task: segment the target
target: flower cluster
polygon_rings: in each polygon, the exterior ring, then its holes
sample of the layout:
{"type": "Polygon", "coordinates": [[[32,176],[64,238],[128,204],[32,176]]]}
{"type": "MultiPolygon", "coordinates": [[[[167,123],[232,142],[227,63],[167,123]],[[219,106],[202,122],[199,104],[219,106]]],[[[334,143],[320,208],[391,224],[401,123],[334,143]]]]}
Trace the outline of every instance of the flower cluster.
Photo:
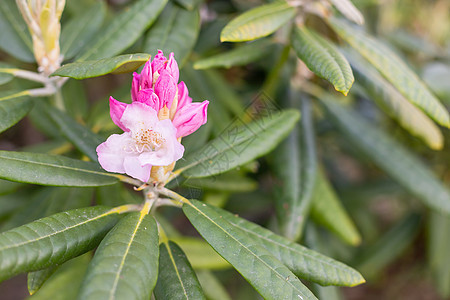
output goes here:
{"type": "Polygon", "coordinates": [[[144,182],[148,182],[151,178],[155,182],[164,181],[169,173],[173,169],[175,162],[183,156],[184,148],[180,142],[181,138],[194,132],[207,121],[207,111],[208,101],[198,102],[193,102],[188,94],[188,90],[184,82],[177,83],[179,78],[179,68],[172,52],[168,60],[160,49],[157,55],[145,64],[141,73],[134,73],[131,91],[132,104],[121,103],[110,96],[110,114],[113,122],[123,130],[123,134],[113,134],[106,141],[97,147],[98,161],[107,172],[125,173],[144,182]]]}

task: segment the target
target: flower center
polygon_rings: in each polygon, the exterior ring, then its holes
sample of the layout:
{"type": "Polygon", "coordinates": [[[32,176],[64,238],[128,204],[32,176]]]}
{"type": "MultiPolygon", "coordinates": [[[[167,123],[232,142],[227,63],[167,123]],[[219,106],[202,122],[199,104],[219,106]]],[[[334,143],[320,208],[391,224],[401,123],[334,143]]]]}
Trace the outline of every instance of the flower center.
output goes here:
{"type": "Polygon", "coordinates": [[[151,129],[140,129],[139,131],[135,132],[133,132],[133,139],[135,144],[135,148],[136,152],[143,153],[141,152],[148,151],[154,151],[158,150],[165,141],[165,140],[160,133],[155,131],[151,129]]]}

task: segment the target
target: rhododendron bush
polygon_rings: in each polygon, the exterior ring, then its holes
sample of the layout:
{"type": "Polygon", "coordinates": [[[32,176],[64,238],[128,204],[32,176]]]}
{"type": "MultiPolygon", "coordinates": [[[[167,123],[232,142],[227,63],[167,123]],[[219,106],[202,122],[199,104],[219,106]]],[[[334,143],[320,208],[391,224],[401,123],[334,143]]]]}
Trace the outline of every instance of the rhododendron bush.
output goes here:
{"type": "Polygon", "coordinates": [[[449,131],[449,53],[440,48],[450,35],[424,21],[423,15],[436,13],[436,24],[445,23],[445,2],[414,4],[420,15],[409,14],[393,23],[388,12],[402,13],[401,5],[354,0],[264,1],[140,0],[115,1],[0,0],[0,283],[0,299],[48,299],[325,299],[357,298],[372,292],[376,298],[397,299],[426,284],[429,297],[450,297],[450,204],[448,151],[445,147],[449,131]],[[417,32],[392,30],[397,26],[422,26],[417,32]],[[418,32],[424,34],[430,42],[423,41],[418,32]]]}

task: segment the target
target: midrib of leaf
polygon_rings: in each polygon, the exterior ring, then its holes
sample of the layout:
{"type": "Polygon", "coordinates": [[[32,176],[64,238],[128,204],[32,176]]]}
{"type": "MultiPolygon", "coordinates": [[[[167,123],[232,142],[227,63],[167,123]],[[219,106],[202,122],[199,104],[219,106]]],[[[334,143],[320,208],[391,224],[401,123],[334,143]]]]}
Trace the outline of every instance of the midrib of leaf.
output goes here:
{"type": "Polygon", "coordinates": [[[184,295],[185,295],[186,299],[190,299],[189,298],[187,294],[186,289],[183,283],[182,279],[180,275],[175,261],[173,257],[173,254],[167,240],[164,243],[165,246],[167,250],[171,261],[173,265],[179,281],[181,286],[182,286],[184,295]]]}
{"type": "Polygon", "coordinates": [[[10,24],[14,27],[16,32],[24,43],[32,53],[31,53],[33,56],[33,46],[30,39],[28,39],[26,33],[25,34],[26,30],[27,29],[23,30],[19,27],[15,21],[14,16],[14,14],[9,9],[7,5],[3,5],[3,11],[6,12],[5,16],[8,20],[10,24]]]}
{"type": "Polygon", "coordinates": [[[18,97],[30,95],[30,92],[28,90],[24,90],[26,91],[23,91],[6,96],[0,98],[0,101],[2,101],[18,97]]]}
{"type": "MultiPolygon", "coordinates": [[[[253,257],[254,257],[265,265],[271,270],[275,273],[276,276],[282,280],[287,282],[293,289],[299,292],[299,294],[303,294],[303,292],[299,290],[289,281],[280,274],[263,260],[243,244],[233,236],[230,234],[223,228],[208,216],[192,204],[190,202],[186,204],[188,204],[196,210],[215,225],[234,240],[235,241],[243,248],[253,255],[253,257]]],[[[231,224],[231,223],[227,221],[227,222],[231,224]]]]}
{"type": "Polygon", "coordinates": [[[67,227],[63,229],[44,236],[42,236],[38,238],[20,243],[9,245],[6,246],[2,248],[0,248],[0,252],[11,248],[22,246],[27,244],[36,242],[43,239],[48,238],[55,235],[77,227],[88,223],[96,220],[103,217],[114,213],[119,213],[114,209],[91,219],[86,220],[80,223],[67,227]]]}

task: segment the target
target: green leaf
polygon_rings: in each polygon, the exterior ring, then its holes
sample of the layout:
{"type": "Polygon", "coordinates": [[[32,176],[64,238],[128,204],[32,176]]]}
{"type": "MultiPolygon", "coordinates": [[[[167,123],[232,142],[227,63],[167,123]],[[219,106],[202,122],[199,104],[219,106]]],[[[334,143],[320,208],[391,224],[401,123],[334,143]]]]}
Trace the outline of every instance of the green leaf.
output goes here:
{"type": "Polygon", "coordinates": [[[248,177],[242,176],[239,172],[230,172],[213,177],[201,178],[189,178],[182,184],[191,187],[209,190],[220,191],[231,193],[236,192],[247,192],[255,190],[258,186],[258,182],[248,177]]]}
{"type": "Polygon", "coordinates": [[[183,211],[190,221],[199,232],[218,253],[234,266],[239,273],[266,299],[317,299],[301,282],[298,278],[287,269],[284,265],[244,232],[232,225],[221,217],[212,207],[195,200],[191,200],[191,204],[183,204],[183,211]]]}
{"type": "Polygon", "coordinates": [[[357,24],[362,25],[364,22],[364,18],[360,11],[355,7],[351,1],[352,0],[330,0],[330,1],[336,9],[348,19],[356,23],[357,24]]]}
{"type": "Polygon", "coordinates": [[[104,172],[99,168],[98,164],[94,163],[77,160],[62,156],[34,153],[6,151],[0,151],[0,178],[14,181],[44,185],[67,186],[98,186],[114,184],[118,181],[118,177],[114,175],[104,172]]]}
{"type": "MultiPolygon", "coordinates": [[[[11,98],[7,100],[0,101],[0,132],[2,132],[14,125],[27,115],[27,114],[32,108],[34,103],[31,99],[26,96],[18,96],[20,97],[11,98]]],[[[3,93],[1,93],[0,98],[2,98],[3,93]]]]}
{"type": "Polygon", "coordinates": [[[66,137],[68,141],[72,142],[78,150],[79,150],[93,161],[97,162],[97,155],[96,148],[99,144],[103,142],[103,139],[86,127],[80,124],[67,115],[63,112],[51,106],[47,105],[46,108],[46,113],[49,119],[53,121],[62,134],[62,135],[66,137]]]}
{"type": "Polygon", "coordinates": [[[154,292],[156,300],[169,299],[191,299],[195,300],[200,299],[206,299],[196,275],[186,256],[177,244],[170,241],[169,242],[165,242],[160,245],[159,270],[158,280],[154,292]]]}
{"type": "Polygon", "coordinates": [[[27,280],[27,287],[30,294],[31,295],[35,294],[42,286],[53,273],[57,270],[59,266],[54,265],[56,266],[51,266],[45,269],[40,270],[28,273],[27,280]]]}
{"type": "Polygon", "coordinates": [[[210,142],[197,152],[187,156],[185,161],[180,164],[185,176],[194,177],[205,177],[225,172],[262,156],[269,152],[288,134],[300,117],[298,111],[292,110],[286,110],[279,112],[275,112],[271,115],[262,118],[253,122],[246,124],[240,119],[236,119],[225,131],[222,135],[210,142]]]}
{"type": "Polygon", "coordinates": [[[181,66],[185,63],[195,44],[200,30],[200,17],[198,9],[189,11],[169,2],[155,23],[147,33],[144,48],[146,53],[151,53],[155,55],[159,49],[166,53],[166,55],[173,51],[175,57],[181,66]]]}
{"type": "Polygon", "coordinates": [[[412,103],[426,112],[430,117],[443,126],[450,127],[450,117],[447,110],[439,101],[428,89],[415,73],[391,50],[380,41],[360,31],[353,28],[344,22],[334,18],[329,18],[329,23],[335,31],[367,60],[395,87],[412,103]]]}
{"type": "Polygon", "coordinates": [[[14,77],[13,73],[12,72],[17,69],[16,68],[10,65],[0,62],[0,85],[7,83],[13,79],[14,77]]]}
{"type": "Polygon", "coordinates": [[[94,38],[95,43],[89,43],[86,47],[85,51],[78,57],[77,61],[94,60],[111,57],[120,53],[132,45],[155,20],[166,4],[168,0],[138,0],[133,5],[126,9],[118,15],[114,17],[112,21],[104,26],[94,38]]]}
{"type": "Polygon", "coordinates": [[[142,212],[134,212],[122,219],[108,234],[103,240],[97,250],[89,266],[80,291],[79,299],[149,299],[157,280],[158,270],[158,258],[159,254],[158,243],[158,232],[157,225],[153,217],[142,212]]]}
{"type": "Polygon", "coordinates": [[[361,237],[353,222],[342,205],[330,183],[328,181],[322,171],[317,172],[315,190],[314,188],[311,212],[311,216],[317,223],[322,225],[337,235],[340,239],[349,244],[354,246],[359,245],[361,241],[361,237]]]}
{"type": "Polygon", "coordinates": [[[176,3],[188,10],[192,10],[198,6],[203,0],[174,0],[176,3]]]}
{"type": "Polygon", "coordinates": [[[254,223],[248,221],[226,211],[218,208],[212,209],[237,230],[244,231],[248,236],[256,241],[291,270],[297,276],[306,280],[316,282],[322,285],[353,286],[366,282],[359,272],[344,264],[326,256],[302,246],[272,232],[254,223]]]}
{"type": "Polygon", "coordinates": [[[345,95],[348,93],[354,81],[352,70],[349,64],[345,58],[337,49],[333,44],[312,30],[308,29],[304,26],[298,26],[293,30],[291,39],[293,47],[297,55],[307,66],[313,72],[320,77],[329,81],[335,88],[338,91],[345,95]]]}
{"type": "Polygon", "coordinates": [[[97,246],[100,241],[117,220],[117,212],[108,208],[99,206],[74,210],[53,215],[5,232],[0,235],[0,281],[4,280],[8,278],[23,272],[39,270],[56,264],[60,264],[70,259],[88,251],[97,246]]]}
{"type": "Polygon", "coordinates": [[[16,5],[15,1],[0,1],[0,48],[9,54],[20,60],[27,62],[34,62],[35,60],[33,53],[33,44],[27,26],[22,17],[16,5]]]}
{"type": "Polygon", "coordinates": [[[83,61],[71,63],[64,65],[51,74],[51,76],[55,76],[70,77],[76,79],[82,79],[102,76],[111,73],[118,74],[132,72],[145,63],[151,56],[147,54],[126,54],[119,56],[97,60],[89,61],[83,61]]]}
{"type": "Polygon", "coordinates": [[[367,63],[352,53],[347,55],[357,76],[358,82],[364,86],[371,97],[383,110],[386,113],[394,119],[404,128],[414,135],[421,139],[431,148],[437,150],[442,149],[444,141],[443,135],[436,124],[426,115],[419,109],[411,103],[396,89],[387,81],[372,67],[367,63]]]}
{"type": "Polygon", "coordinates": [[[367,155],[370,159],[411,193],[420,199],[431,208],[450,214],[450,192],[423,163],[402,145],[385,133],[369,123],[352,111],[337,103],[334,98],[325,94],[321,94],[317,96],[325,106],[332,118],[331,119],[348,139],[357,147],[367,155]]]}
{"type": "Polygon", "coordinates": [[[213,250],[209,244],[202,239],[190,237],[169,237],[169,239],[179,245],[186,254],[189,261],[195,269],[205,269],[216,270],[225,269],[230,267],[229,263],[226,261],[213,250]]]}
{"type": "Polygon", "coordinates": [[[78,14],[68,22],[62,26],[61,39],[61,52],[64,56],[64,60],[69,60],[79,53],[79,51],[89,43],[102,24],[103,21],[106,14],[106,4],[102,1],[96,1],[88,10],[78,14]]]}
{"type": "Polygon", "coordinates": [[[205,270],[198,270],[197,275],[198,279],[204,291],[206,298],[212,300],[231,300],[231,298],[228,294],[225,288],[218,279],[214,276],[212,272],[205,270]]]}
{"type": "Polygon", "coordinates": [[[221,33],[220,40],[223,42],[227,41],[234,42],[247,41],[257,39],[269,35],[293,18],[296,12],[295,8],[290,6],[287,2],[282,0],[283,1],[278,1],[268,4],[259,6],[248,11],[237,17],[225,26],[221,33]]]}
{"type": "Polygon", "coordinates": [[[194,69],[206,69],[210,68],[219,67],[229,68],[233,66],[238,66],[245,65],[252,62],[259,60],[264,57],[273,52],[273,44],[266,40],[261,40],[259,41],[251,42],[235,48],[229,51],[198,60],[193,65],[194,69]]]}
{"type": "Polygon", "coordinates": [[[275,167],[279,183],[276,193],[276,209],[278,222],[281,234],[291,240],[295,241],[299,239],[302,233],[304,225],[309,213],[316,174],[316,154],[314,132],[312,114],[309,99],[302,95],[300,100],[302,109],[302,117],[301,122],[281,144],[274,153],[275,159],[275,167]]]}

